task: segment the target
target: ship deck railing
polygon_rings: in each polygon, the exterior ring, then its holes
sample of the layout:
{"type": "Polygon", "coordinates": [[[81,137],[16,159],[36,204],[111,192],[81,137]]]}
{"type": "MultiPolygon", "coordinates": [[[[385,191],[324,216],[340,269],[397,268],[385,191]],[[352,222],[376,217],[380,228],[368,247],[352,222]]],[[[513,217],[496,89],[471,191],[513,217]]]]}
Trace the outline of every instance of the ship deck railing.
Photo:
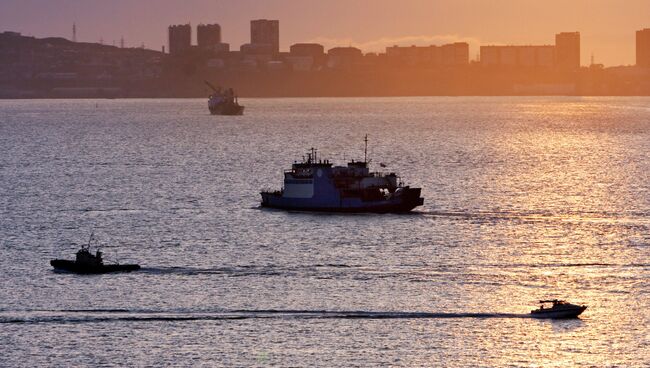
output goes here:
{"type": "Polygon", "coordinates": [[[334,177],[376,177],[380,178],[392,176],[396,176],[396,174],[392,172],[388,173],[384,172],[371,172],[367,174],[358,174],[354,172],[333,172],[332,175],[334,177]]]}

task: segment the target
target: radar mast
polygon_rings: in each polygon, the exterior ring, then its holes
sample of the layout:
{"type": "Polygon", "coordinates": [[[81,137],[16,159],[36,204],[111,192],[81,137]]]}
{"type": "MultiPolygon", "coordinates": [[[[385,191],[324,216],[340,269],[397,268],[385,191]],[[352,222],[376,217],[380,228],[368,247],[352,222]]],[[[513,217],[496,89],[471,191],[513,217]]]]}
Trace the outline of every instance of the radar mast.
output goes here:
{"type": "Polygon", "coordinates": [[[368,140],[368,136],[366,133],[364,140],[365,144],[364,153],[364,163],[367,163],[367,154],[368,140]]]}

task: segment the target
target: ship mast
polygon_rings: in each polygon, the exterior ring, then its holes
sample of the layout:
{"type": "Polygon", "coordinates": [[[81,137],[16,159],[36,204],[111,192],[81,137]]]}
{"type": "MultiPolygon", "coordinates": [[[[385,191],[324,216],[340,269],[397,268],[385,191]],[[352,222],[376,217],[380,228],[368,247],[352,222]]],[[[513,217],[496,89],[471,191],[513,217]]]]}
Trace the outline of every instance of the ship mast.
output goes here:
{"type": "Polygon", "coordinates": [[[364,153],[364,162],[367,163],[367,154],[368,140],[368,136],[366,133],[364,140],[365,144],[364,153]]]}

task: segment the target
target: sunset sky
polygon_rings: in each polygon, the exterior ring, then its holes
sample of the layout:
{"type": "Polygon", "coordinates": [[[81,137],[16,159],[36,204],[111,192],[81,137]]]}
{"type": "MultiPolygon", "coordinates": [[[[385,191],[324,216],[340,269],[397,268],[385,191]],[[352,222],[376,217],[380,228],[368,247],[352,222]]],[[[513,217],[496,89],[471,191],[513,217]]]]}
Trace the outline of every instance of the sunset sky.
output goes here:
{"type": "Polygon", "coordinates": [[[580,31],[582,38],[582,64],[587,65],[593,52],[597,62],[612,65],[634,64],[635,52],[635,30],[650,28],[650,0],[384,0],[183,0],[0,0],[0,31],[11,30],[38,37],[57,36],[71,38],[73,21],[77,23],[79,41],[98,42],[102,38],[106,44],[117,43],[123,35],[127,46],[140,46],[143,42],[147,48],[158,49],[167,44],[167,25],[183,23],[219,23],[222,27],[223,39],[235,50],[249,39],[249,20],[259,18],[280,19],[281,50],[296,42],[320,42],[327,48],[337,45],[356,46],[366,51],[383,51],[386,45],[417,45],[440,44],[459,40],[470,42],[472,60],[476,57],[479,45],[494,44],[554,44],[554,33],[565,31],[580,31]]]}

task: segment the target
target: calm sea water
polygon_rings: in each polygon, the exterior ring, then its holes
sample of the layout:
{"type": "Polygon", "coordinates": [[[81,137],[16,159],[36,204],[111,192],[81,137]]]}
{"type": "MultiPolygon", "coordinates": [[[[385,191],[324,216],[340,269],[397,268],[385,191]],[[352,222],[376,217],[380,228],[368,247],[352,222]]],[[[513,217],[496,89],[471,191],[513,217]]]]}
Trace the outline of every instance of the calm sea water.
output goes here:
{"type": "Polygon", "coordinates": [[[205,100],[78,100],[0,101],[0,366],[546,366],[650,366],[650,98],[374,98],[370,99],[247,99],[245,117],[208,116],[205,100]],[[363,157],[363,136],[369,134],[369,151],[374,169],[382,162],[412,185],[422,186],[426,204],[409,215],[335,215],[285,212],[259,209],[259,190],[281,187],[283,170],[315,146],[323,157],[338,162],[363,157]],[[90,276],[53,273],[50,258],[70,258],[94,230],[108,261],[139,262],[144,269],[137,273],[90,276]],[[558,297],[590,305],[580,320],[552,321],[526,318],[538,299],[558,297]]]}

